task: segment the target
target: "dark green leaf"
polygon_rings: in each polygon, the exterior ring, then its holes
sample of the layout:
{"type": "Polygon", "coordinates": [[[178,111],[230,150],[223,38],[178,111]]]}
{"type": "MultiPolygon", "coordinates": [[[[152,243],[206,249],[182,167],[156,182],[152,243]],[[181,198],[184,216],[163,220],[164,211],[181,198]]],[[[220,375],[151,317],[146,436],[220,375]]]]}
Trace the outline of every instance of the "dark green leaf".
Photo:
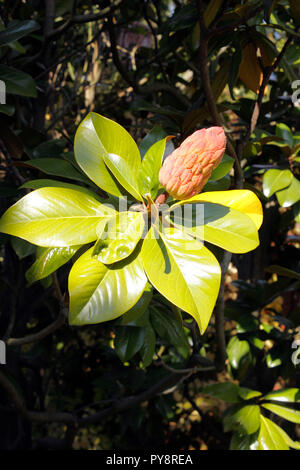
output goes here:
{"type": "Polygon", "coordinates": [[[125,327],[118,327],[118,328],[114,342],[115,350],[120,359],[124,362],[129,360],[139,351],[143,344],[144,334],[143,329],[138,327],[129,327],[123,326],[125,327]]]}
{"type": "Polygon", "coordinates": [[[17,40],[23,37],[40,28],[40,25],[36,21],[30,20],[25,20],[23,21],[15,21],[9,24],[6,29],[0,31],[0,46],[4,45],[17,40]]]}
{"type": "Polygon", "coordinates": [[[37,92],[35,83],[31,76],[15,68],[4,65],[0,65],[0,79],[4,81],[6,88],[6,92],[9,94],[13,94],[30,97],[37,97],[37,92]]]}

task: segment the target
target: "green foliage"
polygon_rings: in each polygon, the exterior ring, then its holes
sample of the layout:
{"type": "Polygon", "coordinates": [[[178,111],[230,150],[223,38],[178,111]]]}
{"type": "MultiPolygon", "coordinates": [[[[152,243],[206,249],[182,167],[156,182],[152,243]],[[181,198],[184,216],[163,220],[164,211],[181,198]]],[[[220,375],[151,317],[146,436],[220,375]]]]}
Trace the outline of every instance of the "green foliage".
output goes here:
{"type": "Polygon", "coordinates": [[[264,409],[276,414],[285,419],[295,423],[300,423],[299,411],[289,407],[266,402],[266,400],[272,400],[272,396],[280,398],[285,402],[296,402],[296,397],[300,391],[299,389],[288,389],[267,394],[263,396],[260,392],[240,387],[233,383],[227,382],[223,383],[213,384],[204,388],[203,392],[214,397],[220,398],[232,404],[225,412],[223,418],[224,432],[233,432],[230,447],[231,450],[287,450],[290,448],[300,449],[300,442],[294,441],[286,434],[284,430],[263,414],[264,409]]]}
{"type": "MultiPolygon", "coordinates": [[[[0,231],[23,238],[40,246],[55,248],[86,244],[95,241],[95,245],[83,254],[72,267],[69,280],[70,308],[70,324],[98,323],[116,318],[131,308],[141,296],[146,283],[146,275],[154,287],[174,304],[194,317],[202,333],[206,330],[217,298],[221,275],[220,267],[216,258],[201,242],[205,240],[227,249],[233,246],[232,251],[245,252],[252,250],[258,245],[257,226],[246,213],[248,200],[252,202],[253,196],[250,192],[238,191],[228,204],[235,205],[236,197],[245,196],[246,202],[240,211],[213,202],[204,204],[204,231],[196,226],[186,230],[164,226],[164,212],[160,217],[158,208],[153,202],[159,187],[158,174],[168,138],[155,142],[146,152],[142,161],[136,144],[124,128],[110,120],[92,112],[80,125],[75,138],[75,158],[81,167],[103,189],[116,196],[121,186],[143,203],[137,212],[130,211],[116,212],[114,208],[100,202],[88,193],[68,187],[42,187],[25,196],[5,213],[0,222],[0,231]],[[148,207],[143,199],[148,197],[148,207]],[[151,218],[147,216],[151,208],[151,218]]],[[[63,160],[54,160],[55,166],[51,167],[51,159],[43,158],[29,161],[30,165],[58,176],[62,175],[69,163],[63,160]]],[[[47,257],[36,263],[27,276],[31,281],[40,279],[53,272],[53,267],[45,266],[47,257]],[[41,263],[45,274],[35,272],[41,263]]],[[[226,158],[221,173],[221,177],[232,168],[226,158]]],[[[191,214],[191,220],[184,218],[185,223],[192,227],[197,219],[196,215],[191,214]]],[[[56,252],[54,256],[58,267],[65,263],[56,252]]],[[[78,180],[79,173],[73,168],[68,174],[78,180]]],[[[194,199],[183,202],[195,206],[202,201],[194,199]]],[[[165,210],[166,215],[176,207],[181,210],[181,203],[165,210]]],[[[223,202],[220,195],[212,193],[212,197],[223,202]]],[[[256,212],[260,213],[260,204],[256,200],[256,212]]]]}

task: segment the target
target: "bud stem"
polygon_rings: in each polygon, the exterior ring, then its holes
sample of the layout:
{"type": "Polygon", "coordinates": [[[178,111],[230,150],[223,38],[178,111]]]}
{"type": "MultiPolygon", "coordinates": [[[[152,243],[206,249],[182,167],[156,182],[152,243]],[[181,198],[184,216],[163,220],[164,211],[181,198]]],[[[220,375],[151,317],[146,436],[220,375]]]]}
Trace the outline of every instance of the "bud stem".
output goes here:
{"type": "Polygon", "coordinates": [[[156,198],[155,203],[158,204],[164,204],[168,198],[169,197],[169,193],[166,191],[162,193],[156,198]]]}

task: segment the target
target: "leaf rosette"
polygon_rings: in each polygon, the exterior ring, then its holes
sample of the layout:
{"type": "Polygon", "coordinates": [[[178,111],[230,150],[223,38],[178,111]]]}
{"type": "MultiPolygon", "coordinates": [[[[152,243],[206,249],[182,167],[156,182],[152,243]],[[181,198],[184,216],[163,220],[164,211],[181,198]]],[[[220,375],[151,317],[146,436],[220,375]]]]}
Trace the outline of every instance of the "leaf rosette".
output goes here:
{"type": "Polygon", "coordinates": [[[262,210],[260,202],[254,193],[248,190],[219,190],[218,185],[231,169],[232,163],[227,155],[218,156],[219,167],[212,166],[211,179],[207,182],[216,184],[214,191],[207,191],[205,185],[202,193],[178,201],[169,198],[166,204],[161,204],[162,188],[159,181],[159,173],[164,158],[170,153],[172,137],[156,131],[148,134],[139,147],[125,129],[118,124],[96,113],[90,113],[79,126],[75,138],[74,148],[78,174],[82,174],[79,185],[49,180],[39,180],[24,185],[35,189],[18,201],[5,212],[0,221],[0,230],[5,233],[22,238],[38,246],[36,261],[26,274],[30,284],[51,274],[76,255],[76,259],[70,271],[68,284],[70,300],[69,321],[72,325],[94,324],[114,319],[129,311],[136,305],[149,283],[168,300],[195,318],[202,334],[207,327],[218,295],[221,276],[220,266],[215,256],[204,243],[209,242],[234,253],[246,253],[259,245],[258,230],[262,222],[262,210]],[[96,185],[109,196],[102,199],[94,190],[96,185]],[[92,181],[90,187],[85,186],[86,176],[92,181]]]}

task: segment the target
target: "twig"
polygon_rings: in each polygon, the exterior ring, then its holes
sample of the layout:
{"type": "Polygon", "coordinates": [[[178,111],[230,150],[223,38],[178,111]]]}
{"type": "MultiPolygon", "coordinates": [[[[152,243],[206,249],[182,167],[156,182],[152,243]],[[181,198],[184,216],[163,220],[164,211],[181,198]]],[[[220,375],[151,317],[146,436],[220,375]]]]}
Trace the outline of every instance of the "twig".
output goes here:
{"type": "Polygon", "coordinates": [[[204,372],[212,370],[216,370],[214,366],[201,367],[197,366],[188,368],[178,369],[171,367],[160,358],[159,359],[156,363],[153,363],[158,366],[161,366],[167,370],[173,373],[178,374],[188,374],[190,375],[197,372],[204,372]]]}
{"type": "MultiPolygon", "coordinates": [[[[200,69],[203,87],[207,103],[208,108],[210,112],[212,119],[217,126],[223,126],[223,122],[219,114],[210,81],[209,73],[208,68],[208,43],[209,37],[207,31],[207,29],[204,24],[201,7],[199,10],[199,17],[201,32],[200,45],[199,49],[200,61],[200,69]]],[[[236,187],[240,190],[243,186],[243,172],[241,168],[238,156],[233,146],[228,139],[227,145],[229,154],[234,160],[235,173],[236,181],[236,187]]],[[[201,0],[198,4],[202,5],[201,0]]]]}
{"type": "Polygon", "coordinates": [[[259,89],[258,97],[255,103],[251,118],[250,125],[247,132],[245,136],[239,144],[238,151],[239,155],[241,155],[243,149],[248,142],[250,138],[256,127],[258,120],[266,87],[269,81],[271,75],[276,69],[279,65],[290,43],[292,42],[293,38],[289,37],[286,41],[284,45],[272,66],[266,67],[263,72],[263,79],[259,89]]]}
{"type": "Polygon", "coordinates": [[[52,323],[40,331],[34,334],[28,335],[24,337],[20,338],[9,338],[7,341],[7,345],[10,346],[18,346],[30,343],[39,341],[47,336],[52,333],[59,328],[65,323],[66,317],[66,313],[63,308],[61,311],[57,319],[52,323]]]}
{"type": "Polygon", "coordinates": [[[52,277],[55,293],[56,297],[62,307],[64,304],[64,300],[65,302],[64,296],[61,291],[58,279],[57,274],[55,271],[53,274],[52,272],[52,277]]]}
{"type": "Polygon", "coordinates": [[[148,400],[175,385],[179,382],[185,379],[184,374],[172,373],[162,379],[157,383],[148,389],[138,395],[124,398],[104,409],[91,415],[86,416],[78,419],[73,413],[63,412],[46,412],[28,411],[26,408],[15,387],[4,374],[0,371],[0,384],[7,393],[16,410],[27,419],[34,422],[40,422],[44,423],[49,422],[58,422],[68,424],[75,424],[79,426],[84,426],[94,424],[102,421],[104,418],[113,416],[114,414],[122,412],[134,407],[143,402],[148,400]]]}
{"type": "Polygon", "coordinates": [[[112,21],[112,19],[109,15],[107,25],[110,39],[111,49],[113,60],[116,67],[121,76],[133,89],[137,94],[147,95],[154,92],[158,92],[163,91],[173,95],[185,107],[189,107],[190,104],[188,99],[183,96],[177,88],[163,82],[159,82],[149,85],[145,85],[141,86],[136,82],[132,76],[123,65],[121,61],[119,56],[116,38],[115,33],[115,28],[112,21]]]}
{"type": "Polygon", "coordinates": [[[222,250],[222,258],[220,263],[222,272],[221,277],[220,288],[217,301],[214,309],[215,319],[216,338],[218,347],[216,357],[216,370],[221,371],[225,368],[226,354],[226,342],[224,324],[224,314],[225,302],[224,298],[225,290],[225,278],[231,258],[231,253],[222,250]]]}
{"type": "Polygon", "coordinates": [[[112,5],[105,8],[99,12],[94,14],[74,15],[75,11],[74,7],[70,18],[62,25],[56,29],[48,33],[46,36],[47,39],[54,39],[59,36],[63,33],[71,26],[75,24],[82,24],[99,20],[105,18],[108,14],[113,12],[114,10],[118,8],[122,1],[123,0],[115,0],[112,5]]]}

